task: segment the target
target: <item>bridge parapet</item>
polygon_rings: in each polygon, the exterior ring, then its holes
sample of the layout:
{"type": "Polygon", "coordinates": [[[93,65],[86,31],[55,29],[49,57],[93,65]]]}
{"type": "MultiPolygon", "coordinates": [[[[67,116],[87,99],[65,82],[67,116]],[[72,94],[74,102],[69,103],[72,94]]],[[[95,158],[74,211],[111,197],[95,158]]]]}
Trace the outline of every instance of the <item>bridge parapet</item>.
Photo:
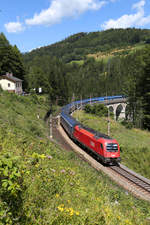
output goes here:
{"type": "Polygon", "coordinates": [[[118,98],[120,99],[115,99],[111,100],[107,99],[109,100],[105,100],[102,102],[106,105],[114,104],[121,103],[127,103],[128,99],[126,98],[118,98]]]}

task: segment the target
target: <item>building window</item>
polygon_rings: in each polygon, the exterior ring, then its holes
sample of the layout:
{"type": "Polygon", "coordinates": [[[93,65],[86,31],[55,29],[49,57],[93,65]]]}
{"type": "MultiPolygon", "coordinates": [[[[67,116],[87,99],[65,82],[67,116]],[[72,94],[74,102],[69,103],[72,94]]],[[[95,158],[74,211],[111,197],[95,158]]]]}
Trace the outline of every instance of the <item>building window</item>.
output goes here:
{"type": "Polygon", "coordinates": [[[10,87],[10,83],[8,83],[8,87],[10,87]]]}

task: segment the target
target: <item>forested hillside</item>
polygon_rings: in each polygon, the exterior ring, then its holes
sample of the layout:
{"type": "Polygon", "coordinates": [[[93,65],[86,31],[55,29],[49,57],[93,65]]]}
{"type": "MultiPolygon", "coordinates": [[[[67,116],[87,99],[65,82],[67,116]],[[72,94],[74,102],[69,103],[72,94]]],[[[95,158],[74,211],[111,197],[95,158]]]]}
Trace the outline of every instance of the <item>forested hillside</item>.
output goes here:
{"type": "Polygon", "coordinates": [[[38,49],[24,55],[24,59],[27,73],[25,78],[28,85],[28,89],[42,87],[44,92],[49,93],[51,99],[56,102],[63,104],[72,100],[72,99],[78,99],[91,97],[122,94],[129,97],[129,113],[133,119],[133,125],[143,128],[149,128],[149,122],[150,118],[149,113],[149,72],[150,68],[149,61],[150,47],[149,49],[150,37],[150,30],[132,29],[128,29],[113,29],[101,32],[81,33],[73,35],[62,41],[49,46],[38,49]]]}
{"type": "Polygon", "coordinates": [[[132,29],[128,29],[113,29],[99,32],[83,33],[76,34],[69,37],[62,41],[49,46],[40,48],[28,53],[21,55],[16,46],[11,46],[3,34],[0,35],[0,57],[1,61],[0,66],[0,73],[3,74],[6,72],[13,72],[15,76],[24,80],[23,84],[25,92],[37,91],[41,86],[42,92],[48,94],[53,103],[63,105],[73,100],[101,96],[122,94],[128,96],[129,100],[129,113],[131,116],[134,126],[150,129],[149,99],[150,83],[149,77],[150,65],[150,49],[149,45],[150,41],[150,30],[132,29]]]}
{"type": "Polygon", "coordinates": [[[44,55],[55,56],[62,59],[65,63],[67,63],[74,60],[80,60],[82,59],[89,54],[99,52],[105,52],[115,48],[120,48],[141,43],[149,43],[150,39],[150,30],[132,29],[128,28],[130,29],[112,29],[100,32],[96,32],[84,33],[82,32],[71,36],[62,41],[49,46],[40,48],[32,51],[32,52],[25,54],[24,58],[26,62],[30,61],[34,56],[42,56],[44,55]]]}

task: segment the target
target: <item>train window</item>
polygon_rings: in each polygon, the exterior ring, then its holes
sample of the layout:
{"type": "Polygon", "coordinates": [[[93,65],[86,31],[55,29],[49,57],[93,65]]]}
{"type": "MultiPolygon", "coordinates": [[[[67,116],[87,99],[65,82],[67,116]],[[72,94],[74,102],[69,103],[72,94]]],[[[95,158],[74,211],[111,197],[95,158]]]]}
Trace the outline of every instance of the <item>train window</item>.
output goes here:
{"type": "Polygon", "coordinates": [[[101,149],[103,150],[103,144],[100,144],[101,149]]]}
{"type": "Polygon", "coordinates": [[[114,143],[107,143],[106,148],[108,152],[117,152],[118,150],[118,145],[114,143]]]}

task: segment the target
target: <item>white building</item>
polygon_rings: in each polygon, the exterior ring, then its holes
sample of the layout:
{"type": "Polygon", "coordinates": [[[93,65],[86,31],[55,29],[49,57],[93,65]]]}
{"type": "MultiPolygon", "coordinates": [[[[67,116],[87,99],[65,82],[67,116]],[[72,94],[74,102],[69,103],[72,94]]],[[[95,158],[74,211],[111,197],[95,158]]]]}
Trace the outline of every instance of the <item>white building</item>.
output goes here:
{"type": "Polygon", "coordinates": [[[1,75],[0,78],[0,86],[1,86],[3,90],[8,90],[6,91],[13,92],[18,94],[22,94],[23,90],[22,89],[22,80],[15,77],[14,77],[12,73],[6,73],[6,75],[1,75]]]}

